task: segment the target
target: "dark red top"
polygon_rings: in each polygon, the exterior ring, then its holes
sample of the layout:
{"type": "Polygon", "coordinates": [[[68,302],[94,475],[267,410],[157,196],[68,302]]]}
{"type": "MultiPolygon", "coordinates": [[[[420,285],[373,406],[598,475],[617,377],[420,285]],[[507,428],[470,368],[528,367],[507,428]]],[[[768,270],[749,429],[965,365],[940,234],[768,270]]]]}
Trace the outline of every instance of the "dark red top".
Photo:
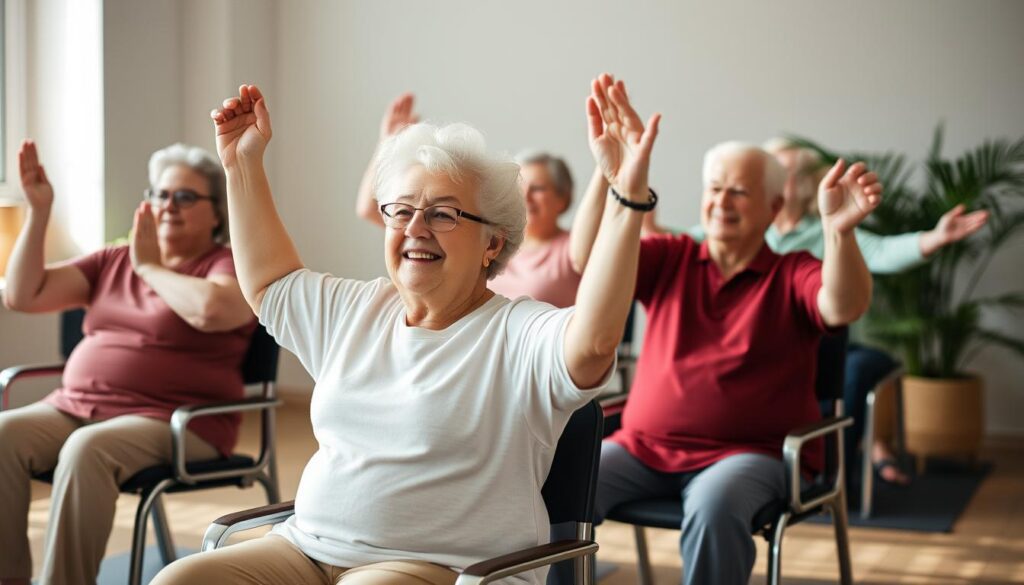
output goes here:
{"type": "MultiPolygon", "coordinates": [[[[182,319],[133,271],[127,245],[104,249],[69,262],[78,268],[90,283],[90,298],[83,326],[84,337],[69,357],[63,373],[63,386],[50,394],[45,401],[60,410],[82,419],[103,420],[129,413],[168,421],[174,409],[183,405],[242,399],[244,393],[240,365],[248,346],[256,321],[229,332],[204,333],[195,329],[182,319]]],[[[197,418],[189,425],[190,429],[225,455],[229,455],[237,442],[240,415],[218,415],[197,418]]],[[[235,275],[230,249],[218,246],[208,253],[176,268],[176,273],[204,277],[219,273],[235,275]]]]}
{"type": "MultiPolygon", "coordinates": [[[[821,263],[805,252],[777,256],[765,244],[747,268],[725,283],[704,242],[699,246],[687,235],[646,237],[642,242],[636,296],[647,312],[646,331],[632,389],[623,414],[622,428],[611,437],[648,466],[665,472],[696,471],[736,453],[761,453],[780,458],[783,439],[789,430],[821,418],[814,388],[817,350],[821,336],[827,329],[817,309],[817,294],[821,285],[821,263]]],[[[814,468],[820,467],[820,445],[809,444],[805,461],[814,468]]]]}

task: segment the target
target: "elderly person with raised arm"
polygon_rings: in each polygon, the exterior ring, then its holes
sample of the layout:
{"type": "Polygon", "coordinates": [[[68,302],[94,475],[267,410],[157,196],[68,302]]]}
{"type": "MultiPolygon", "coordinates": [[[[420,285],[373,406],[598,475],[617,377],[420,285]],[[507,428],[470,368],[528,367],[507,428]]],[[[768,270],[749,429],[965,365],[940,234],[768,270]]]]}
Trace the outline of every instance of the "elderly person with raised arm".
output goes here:
{"type": "MultiPolygon", "coordinates": [[[[819,155],[812,150],[798,146],[784,139],[776,138],[764,144],[765,150],[774,155],[786,171],[782,207],[765,234],[766,243],[774,251],[781,254],[805,250],[821,260],[825,249],[825,234],[815,201],[817,184],[825,168],[819,155]]],[[[987,222],[989,212],[982,210],[966,213],[963,206],[959,205],[945,213],[933,229],[889,236],[881,236],[859,227],[853,230],[869,271],[874,274],[892,274],[919,266],[942,247],[960,241],[981,229],[987,222]]],[[[896,365],[892,357],[880,350],[852,342],[848,350],[844,390],[844,412],[853,418],[854,424],[845,431],[845,447],[848,461],[852,461],[861,441],[865,422],[865,399],[867,394],[896,365]]],[[[876,439],[873,445],[866,446],[878,476],[882,481],[906,485],[911,480],[898,466],[892,452],[883,441],[876,439]]],[[[847,478],[851,493],[855,498],[859,487],[860,474],[849,474],[847,478]]],[[[704,229],[698,225],[687,231],[697,241],[704,240],[704,229]]]]}
{"type": "MultiPolygon", "coordinates": [[[[822,182],[818,193],[826,242],[823,262],[805,253],[778,256],[765,245],[764,233],[781,207],[785,173],[773,156],[754,146],[727,142],[710,149],[705,158],[701,216],[708,238],[700,245],[687,235],[646,237],[641,243],[636,295],[647,311],[647,328],[634,382],[622,419],[622,428],[603,443],[596,508],[597,522],[620,502],[681,494],[684,517],[681,540],[684,583],[747,584],[756,557],[751,532],[752,515],[767,502],[785,496],[785,481],[780,449],[788,430],[820,418],[814,391],[816,350],[823,333],[857,319],[869,305],[872,283],[852,231],[877,205],[883,188],[860,162],[849,167],[839,160],[822,182]]],[[[588,195],[577,216],[572,235],[600,234],[598,219],[607,198],[588,195]]],[[[599,257],[587,241],[575,241],[576,260],[583,266],[599,257]]]]}
{"type": "MultiPolygon", "coordinates": [[[[520,187],[526,206],[527,214],[523,240],[518,251],[506,264],[504,270],[488,283],[488,288],[497,294],[513,299],[524,296],[551,304],[561,308],[571,306],[575,301],[581,275],[573,264],[569,250],[569,232],[559,225],[559,220],[572,205],[574,181],[569,167],[563,158],[539,150],[524,150],[515,157],[520,167],[520,187]]],[[[389,138],[407,126],[420,120],[414,109],[414,96],[410,92],[399,96],[390,104],[381,121],[379,142],[374,157],[379,153],[381,145],[389,138]]],[[[372,159],[361,181],[357,199],[356,212],[359,217],[376,225],[383,226],[378,202],[374,194],[374,178],[376,167],[372,159]]],[[[650,233],[653,213],[645,213],[642,233],[650,233]]]]}
{"type": "MultiPolygon", "coordinates": [[[[181,405],[242,399],[244,389],[239,368],[256,323],[236,281],[227,235],[224,173],[216,158],[199,148],[176,144],[155,152],[149,160],[150,187],[135,213],[130,245],[114,246],[59,264],[44,265],[44,239],[54,195],[34,142],[26,141],[19,154],[21,179],[28,205],[28,217],[7,267],[4,303],[9,309],[35,313],[85,307],[84,336],[64,365],[62,385],[37,404],[0,412],[0,585],[29,584],[32,568],[27,532],[31,476],[51,470],[55,471],[40,583],[47,584],[94,583],[113,522],[119,485],[142,469],[172,461],[170,414],[181,405]]],[[[186,459],[204,461],[232,453],[241,419],[236,414],[197,418],[187,432],[186,459]]]]}
{"type": "MultiPolygon", "coordinates": [[[[517,183],[518,165],[487,154],[481,134],[466,125],[411,125],[381,146],[375,185],[386,230],[383,254],[389,277],[365,282],[314,273],[304,267],[275,209],[261,159],[272,132],[266,103],[255,86],[245,86],[214,113],[219,150],[227,173],[231,224],[243,293],[277,341],[298,355],[315,380],[311,421],[320,446],[303,471],[295,502],[295,514],[266,537],[180,560],[156,577],[155,584],[182,583],[334,583],[363,578],[368,583],[454,583],[457,570],[483,559],[548,541],[548,519],[540,492],[561,432],[573,411],[593,398],[609,378],[631,299],[639,244],[640,214],[622,205],[608,208],[595,247],[600,255],[583,276],[574,310],[525,299],[510,300],[488,291],[487,282],[500,272],[522,239],[525,210],[517,183]]],[[[613,183],[624,198],[647,200],[647,170],[658,121],[630,120],[628,133],[620,119],[591,112],[592,130],[603,137],[595,156],[607,163],[613,183]]],[[[522,574],[513,582],[542,583],[543,569],[522,574]]],[[[329,99],[313,108],[336,107],[329,99]]]]}

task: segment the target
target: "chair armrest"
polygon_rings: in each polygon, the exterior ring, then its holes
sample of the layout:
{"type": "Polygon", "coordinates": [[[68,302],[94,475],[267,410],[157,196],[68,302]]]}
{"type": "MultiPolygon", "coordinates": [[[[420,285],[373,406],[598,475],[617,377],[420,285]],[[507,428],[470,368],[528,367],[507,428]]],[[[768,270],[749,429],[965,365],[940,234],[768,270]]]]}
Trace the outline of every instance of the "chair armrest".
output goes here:
{"type": "Polygon", "coordinates": [[[852,425],[854,420],[850,417],[829,417],[795,429],[786,436],[783,447],[783,457],[786,469],[789,492],[790,507],[796,513],[802,513],[834,497],[843,488],[844,476],[843,445],[843,429],[852,425]],[[802,448],[808,441],[829,434],[837,434],[838,463],[836,476],[829,490],[806,502],[803,501],[800,486],[802,468],[800,458],[802,448]]]}
{"type": "Polygon", "coordinates": [[[595,553],[599,549],[598,544],[590,540],[564,540],[525,549],[476,563],[464,569],[456,581],[456,585],[483,585],[502,578],[558,562],[595,553]]]}
{"type": "Polygon", "coordinates": [[[19,379],[59,375],[63,372],[64,364],[50,364],[48,365],[27,365],[10,367],[0,371],[0,411],[7,409],[8,397],[7,388],[19,379]]]}
{"type": "Polygon", "coordinates": [[[177,408],[173,413],[170,421],[172,434],[172,462],[176,479],[187,484],[194,484],[200,481],[242,475],[248,472],[256,472],[266,466],[267,452],[262,453],[259,461],[249,470],[238,470],[211,472],[200,474],[191,474],[187,471],[185,450],[187,425],[195,418],[215,415],[275,408],[283,403],[280,399],[253,398],[240,401],[222,402],[199,405],[188,405],[177,408]]]}
{"type": "Polygon", "coordinates": [[[208,527],[203,540],[202,551],[214,550],[222,546],[229,536],[235,533],[263,526],[282,522],[294,514],[294,500],[285,502],[248,509],[223,516],[217,519],[208,527]]]}

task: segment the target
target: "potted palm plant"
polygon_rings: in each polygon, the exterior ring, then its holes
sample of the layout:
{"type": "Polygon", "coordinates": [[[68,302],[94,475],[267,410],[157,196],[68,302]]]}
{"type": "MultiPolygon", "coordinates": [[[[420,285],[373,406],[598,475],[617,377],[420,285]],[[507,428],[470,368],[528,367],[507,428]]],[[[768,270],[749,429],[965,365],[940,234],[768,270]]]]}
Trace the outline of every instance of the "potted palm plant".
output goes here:
{"type": "MultiPolygon", "coordinates": [[[[1024,340],[982,324],[983,312],[1024,307],[1024,291],[1010,291],[994,296],[978,296],[975,288],[994,255],[1024,228],[1024,139],[987,141],[954,159],[942,157],[943,131],[941,124],[936,130],[928,154],[921,167],[923,177],[914,176],[914,169],[903,154],[842,153],[847,160],[863,160],[879,175],[885,187],[883,201],[865,223],[866,228],[883,236],[932,229],[946,211],[960,204],[967,209],[985,209],[990,213],[988,225],[975,236],[940,249],[926,264],[899,274],[876,276],[875,296],[865,326],[867,336],[902,357],[908,375],[904,380],[904,407],[907,450],[920,456],[941,455],[976,455],[983,433],[983,382],[981,376],[968,370],[972,358],[986,345],[1000,345],[1024,358],[1024,340]]],[[[826,162],[833,163],[839,154],[805,139],[795,138],[794,142],[817,151],[826,162]]]]}

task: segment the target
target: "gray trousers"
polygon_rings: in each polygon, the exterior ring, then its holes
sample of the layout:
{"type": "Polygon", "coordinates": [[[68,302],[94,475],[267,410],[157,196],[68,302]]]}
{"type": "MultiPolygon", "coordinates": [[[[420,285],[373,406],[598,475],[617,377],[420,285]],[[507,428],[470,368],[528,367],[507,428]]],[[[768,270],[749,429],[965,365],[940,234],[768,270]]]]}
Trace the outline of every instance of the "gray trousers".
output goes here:
{"type": "MultiPolygon", "coordinates": [[[[718,585],[747,585],[757,555],[751,529],[754,514],[765,505],[785,495],[785,473],[782,461],[769,456],[754,454],[740,454],[729,457],[699,471],[676,473],[660,472],[645,465],[616,443],[603,441],[595,509],[595,524],[602,522],[609,510],[621,503],[639,499],[682,496],[683,518],[680,548],[683,564],[683,583],[687,585],[711,584],[718,585]]],[[[563,570],[555,578],[562,585],[569,585],[563,570]]],[[[557,536],[564,538],[572,537],[557,530],[557,536]]]]}

